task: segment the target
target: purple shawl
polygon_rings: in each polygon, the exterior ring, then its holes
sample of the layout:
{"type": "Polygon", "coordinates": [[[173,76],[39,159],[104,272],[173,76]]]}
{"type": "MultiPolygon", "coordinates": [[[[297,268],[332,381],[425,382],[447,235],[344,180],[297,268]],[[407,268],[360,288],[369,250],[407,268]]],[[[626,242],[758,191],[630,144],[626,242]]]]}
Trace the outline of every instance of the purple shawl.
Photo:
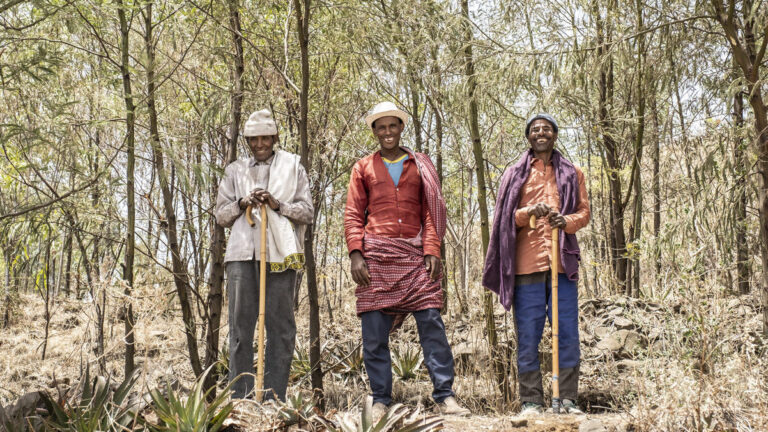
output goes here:
{"type": "MultiPolygon", "coordinates": [[[[497,195],[493,225],[483,273],[482,285],[499,295],[500,303],[509,311],[513,303],[516,262],[516,246],[517,228],[515,222],[515,215],[519,202],[522,188],[529,176],[533,151],[528,150],[515,165],[507,169],[503,175],[497,195]]],[[[574,213],[579,203],[578,179],[574,165],[560,154],[557,150],[553,150],[552,159],[560,201],[560,213],[566,215],[574,213]]],[[[560,255],[566,276],[573,281],[578,280],[578,274],[580,251],[575,234],[566,234],[564,230],[560,230],[560,255]]]]}

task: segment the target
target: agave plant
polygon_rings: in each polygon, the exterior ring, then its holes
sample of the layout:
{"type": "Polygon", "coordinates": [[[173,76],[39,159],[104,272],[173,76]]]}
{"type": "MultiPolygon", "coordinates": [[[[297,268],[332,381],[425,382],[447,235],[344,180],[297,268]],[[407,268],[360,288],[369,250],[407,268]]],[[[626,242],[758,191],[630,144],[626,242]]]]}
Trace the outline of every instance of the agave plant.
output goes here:
{"type": "Polygon", "coordinates": [[[216,432],[221,428],[224,421],[233,409],[233,405],[229,398],[231,383],[208,403],[207,399],[212,389],[203,391],[205,378],[211,370],[210,366],[196,381],[189,395],[186,399],[169,385],[166,386],[166,395],[158,389],[151,390],[150,394],[159,423],[150,425],[150,430],[157,432],[183,431],[188,432],[216,432]]]}
{"type": "Polygon", "coordinates": [[[286,402],[278,410],[277,415],[285,427],[293,425],[299,425],[307,423],[310,423],[315,415],[315,405],[311,398],[305,399],[300,392],[299,392],[292,396],[289,396],[286,402]]]}
{"type": "Polygon", "coordinates": [[[129,403],[127,397],[139,377],[136,373],[129,375],[114,392],[111,390],[109,378],[98,376],[91,381],[89,368],[86,368],[85,376],[82,382],[82,390],[79,402],[73,404],[69,401],[63,401],[61,405],[45,394],[46,404],[50,406],[49,417],[44,420],[46,429],[57,431],[89,432],[94,431],[117,431],[134,430],[142,427],[143,420],[139,415],[137,406],[129,403]]]}
{"type": "Polygon", "coordinates": [[[333,359],[333,364],[325,368],[326,372],[332,372],[334,377],[348,385],[347,381],[352,380],[352,386],[357,381],[364,381],[363,369],[364,363],[362,352],[362,344],[351,341],[346,341],[348,342],[337,344],[330,353],[333,359]]]}
{"type": "Polygon", "coordinates": [[[395,348],[393,351],[393,372],[402,380],[406,380],[416,378],[418,375],[420,367],[423,361],[423,357],[418,349],[413,349],[409,346],[402,350],[395,348]]]}
{"type": "Polygon", "coordinates": [[[309,358],[309,350],[305,347],[297,343],[295,348],[290,370],[290,379],[292,383],[310,374],[311,370],[311,366],[309,358]]]}
{"type": "Polygon", "coordinates": [[[358,419],[347,417],[340,419],[338,427],[334,424],[324,423],[329,432],[425,432],[439,430],[443,428],[442,417],[427,415],[422,415],[418,409],[412,411],[401,404],[395,404],[376,422],[372,422],[372,411],[373,399],[369,395],[358,419]]]}
{"type": "Polygon", "coordinates": [[[348,342],[345,348],[346,353],[341,357],[342,373],[355,376],[359,376],[363,370],[364,361],[362,351],[362,343],[348,342]]]}
{"type": "Polygon", "coordinates": [[[216,363],[215,369],[215,373],[219,376],[224,377],[228,376],[229,372],[229,347],[228,342],[225,342],[223,346],[219,355],[219,359],[216,363]]]}

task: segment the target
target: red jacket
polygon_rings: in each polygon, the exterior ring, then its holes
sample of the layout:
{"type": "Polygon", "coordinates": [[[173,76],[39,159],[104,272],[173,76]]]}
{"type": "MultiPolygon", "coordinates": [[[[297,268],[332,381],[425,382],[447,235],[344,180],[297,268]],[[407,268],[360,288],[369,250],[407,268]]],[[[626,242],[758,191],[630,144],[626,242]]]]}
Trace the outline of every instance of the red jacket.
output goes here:
{"type": "Polygon", "coordinates": [[[398,186],[395,186],[378,151],[356,162],[352,170],[348,191],[344,222],[346,240],[349,252],[359,250],[364,253],[364,233],[368,233],[391,238],[414,238],[422,231],[423,250],[425,255],[440,257],[440,241],[428,211],[422,187],[422,182],[415,162],[409,157],[405,162],[398,186]]]}

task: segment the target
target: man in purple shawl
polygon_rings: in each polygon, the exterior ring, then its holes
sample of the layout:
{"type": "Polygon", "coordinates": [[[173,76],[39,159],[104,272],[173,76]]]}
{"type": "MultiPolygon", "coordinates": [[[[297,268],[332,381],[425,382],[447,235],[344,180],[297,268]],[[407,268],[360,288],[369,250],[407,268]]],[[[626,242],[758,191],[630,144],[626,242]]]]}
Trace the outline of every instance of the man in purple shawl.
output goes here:
{"type": "Polygon", "coordinates": [[[581,413],[577,405],[580,354],[578,328],[578,299],[577,286],[580,252],[575,233],[589,222],[590,212],[583,172],[554,149],[558,134],[558,124],[550,114],[537,114],[526,122],[525,135],[531,148],[524,153],[518,162],[504,172],[498,192],[493,227],[483,275],[483,285],[499,295],[500,301],[507,311],[513,307],[518,343],[519,392],[524,414],[543,413],[543,395],[538,350],[547,316],[551,323],[551,242],[552,228],[559,228],[558,280],[560,395],[564,412],[581,413]],[[530,216],[537,216],[536,228],[529,226],[530,216]]]}

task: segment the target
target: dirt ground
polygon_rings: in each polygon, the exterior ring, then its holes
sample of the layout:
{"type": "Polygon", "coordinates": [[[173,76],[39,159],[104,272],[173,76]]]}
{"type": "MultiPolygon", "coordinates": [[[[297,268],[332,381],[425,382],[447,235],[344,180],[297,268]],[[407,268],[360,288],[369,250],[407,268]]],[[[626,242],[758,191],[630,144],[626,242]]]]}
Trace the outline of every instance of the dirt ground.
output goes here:
{"type": "MultiPolygon", "coordinates": [[[[539,415],[530,416],[474,414],[468,417],[448,416],[437,416],[429,411],[421,411],[417,417],[421,419],[442,419],[442,430],[448,432],[488,431],[507,431],[520,432],[524,431],[539,432],[608,432],[628,430],[627,419],[625,415],[617,414],[587,414],[583,415],[553,414],[550,412],[539,415]]],[[[275,430],[279,429],[279,421],[272,411],[264,412],[250,402],[240,406],[225,424],[236,430],[253,432],[275,430]]],[[[350,411],[340,412],[334,412],[329,416],[334,422],[339,423],[345,418],[350,419],[360,417],[360,409],[355,409],[350,411]]],[[[303,424],[285,428],[289,430],[313,430],[309,425],[303,424]]]]}
{"type": "Polygon", "coordinates": [[[543,432],[577,432],[581,430],[588,430],[595,432],[602,430],[606,431],[625,430],[619,415],[591,415],[577,416],[548,414],[534,417],[523,418],[514,416],[504,417],[473,416],[468,418],[446,417],[444,423],[444,430],[453,432],[480,431],[520,431],[543,432]]]}

